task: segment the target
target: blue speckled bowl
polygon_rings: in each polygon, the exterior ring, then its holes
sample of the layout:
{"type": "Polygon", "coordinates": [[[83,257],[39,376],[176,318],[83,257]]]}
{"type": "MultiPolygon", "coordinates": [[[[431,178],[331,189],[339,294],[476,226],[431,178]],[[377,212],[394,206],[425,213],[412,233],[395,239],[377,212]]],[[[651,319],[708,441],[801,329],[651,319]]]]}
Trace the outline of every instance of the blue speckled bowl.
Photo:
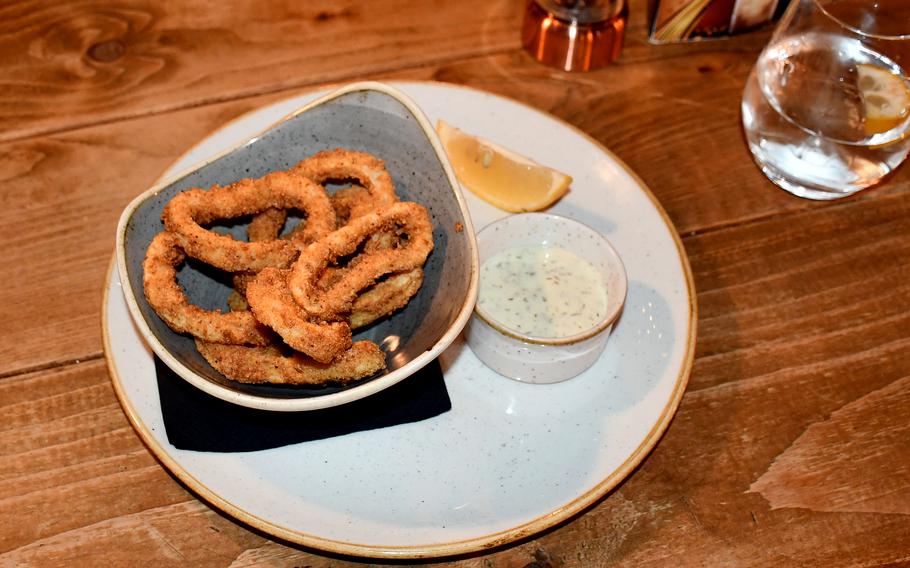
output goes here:
{"type": "MultiPolygon", "coordinates": [[[[122,214],[117,233],[117,261],[124,293],[133,318],[154,352],[181,377],[214,396],[244,406],[272,410],[292,411],[324,408],[360,399],[397,383],[436,358],[456,337],[469,319],[476,298],[478,263],[473,228],[456,180],[435,131],[421,111],[403,93],[380,83],[360,83],[346,86],[311,103],[268,128],[258,136],[173,179],[149,189],[130,204],[122,214]],[[198,353],[191,337],[172,332],[146,302],[142,282],[142,262],[152,237],[164,229],[160,216],[163,206],[177,193],[188,188],[230,183],[242,178],[259,177],[271,171],[289,168],[300,160],[319,151],[339,147],[368,152],[384,160],[401,199],[420,203],[428,208],[433,219],[435,247],[426,264],[424,285],[404,310],[354,335],[356,339],[371,339],[387,352],[388,372],[345,386],[314,387],[242,384],[228,379],[213,369],[198,353]]],[[[178,278],[193,303],[208,309],[225,309],[230,283],[227,276],[200,263],[189,261],[179,271],[178,278]]],[[[245,224],[236,224],[220,228],[244,240],[245,224]]]]}

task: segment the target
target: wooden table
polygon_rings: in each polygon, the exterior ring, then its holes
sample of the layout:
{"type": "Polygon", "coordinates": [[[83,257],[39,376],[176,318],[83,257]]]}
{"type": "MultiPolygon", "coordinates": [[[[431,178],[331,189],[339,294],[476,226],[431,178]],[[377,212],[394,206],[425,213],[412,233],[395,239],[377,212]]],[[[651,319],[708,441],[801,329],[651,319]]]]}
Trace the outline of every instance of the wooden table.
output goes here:
{"type": "Polygon", "coordinates": [[[232,520],[189,493],[144,447],[118,404],[104,363],[100,319],[102,289],[120,211],[176,158],[217,126],[255,107],[330,83],[366,78],[431,80],[468,85],[524,101],[564,119],[601,141],[640,174],[668,212],[683,239],[694,273],[699,309],[697,352],[693,373],[677,416],[657,448],[625,482],[582,515],[534,538],[486,554],[452,560],[454,566],[741,565],[790,566],[874,566],[910,563],[910,214],[910,170],[906,167],[877,188],[833,204],[799,200],[772,186],[753,165],[740,132],[738,109],[743,82],[768,34],[762,31],[723,41],[656,47],[645,40],[645,0],[635,0],[623,56],[615,66],[587,74],[566,74],[536,64],[519,48],[520,1],[408,2],[164,2],[147,0],[46,2],[31,0],[0,6],[0,269],[3,276],[0,297],[0,565],[86,564],[346,566],[360,563],[277,542],[232,520]]]}

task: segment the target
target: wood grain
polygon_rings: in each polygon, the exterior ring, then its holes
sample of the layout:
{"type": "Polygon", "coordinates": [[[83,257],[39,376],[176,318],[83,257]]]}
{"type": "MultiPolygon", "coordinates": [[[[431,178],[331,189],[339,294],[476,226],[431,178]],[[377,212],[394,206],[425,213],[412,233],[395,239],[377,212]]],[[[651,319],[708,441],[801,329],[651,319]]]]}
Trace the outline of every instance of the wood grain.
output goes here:
{"type": "Polygon", "coordinates": [[[0,8],[0,65],[4,70],[0,86],[0,141],[245,97],[371,73],[516,48],[522,4],[503,0],[492,2],[353,2],[270,2],[240,1],[227,6],[204,0],[163,3],[150,0],[114,1],[83,0],[75,2],[9,2],[0,8]]]}
{"type": "MultiPolygon", "coordinates": [[[[699,334],[696,369],[690,388],[705,388],[751,376],[766,376],[800,370],[816,371],[836,362],[846,365],[867,365],[882,358],[891,358],[905,348],[910,326],[910,198],[906,195],[879,195],[875,198],[848,202],[686,240],[686,245],[699,292],[699,334]],[[763,231],[763,238],[756,238],[756,231],[763,231]]],[[[818,388],[826,388],[822,379],[818,388]]]]}
{"type": "Polygon", "coordinates": [[[123,565],[138,557],[158,558],[163,565],[180,565],[197,560],[224,565],[248,546],[262,542],[261,538],[230,522],[197,501],[173,480],[149,453],[129,425],[114,395],[103,361],[94,361],[55,370],[0,380],[0,407],[5,418],[0,426],[0,536],[0,565],[43,565],[105,561],[123,565]]]}
{"type": "Polygon", "coordinates": [[[463,568],[613,566],[910,566],[910,458],[906,412],[910,391],[910,171],[906,166],[879,187],[837,203],[815,203],[794,198],[769,183],[751,162],[740,132],[738,107],[745,78],[768,35],[767,29],[727,40],[656,47],[647,43],[646,0],[633,0],[624,54],[614,66],[586,74],[569,74],[541,66],[519,49],[517,31],[522,2],[307,2],[231,3],[74,0],[66,3],[30,0],[0,5],[0,276],[0,566],[97,565],[230,566],[377,566],[391,563],[336,557],[270,539],[214,510],[182,486],[153,458],[130,427],[113,393],[101,354],[100,301],[119,212],[181,154],[211,131],[244,112],[329,82],[363,79],[425,79],[465,85],[511,97],[564,119],[611,149],[649,184],[684,238],[698,291],[699,329],[695,367],[679,412],[657,449],[618,489],[578,517],[535,537],[497,550],[431,564],[463,568]]]}
{"type": "Polygon", "coordinates": [[[910,377],[905,377],[869,394],[833,412],[827,420],[814,424],[785,452],[779,456],[769,470],[750,487],[750,491],[761,494],[773,508],[803,508],[818,511],[910,514],[910,467],[904,459],[910,452],[910,424],[906,419],[905,411],[910,405],[910,377]]]}

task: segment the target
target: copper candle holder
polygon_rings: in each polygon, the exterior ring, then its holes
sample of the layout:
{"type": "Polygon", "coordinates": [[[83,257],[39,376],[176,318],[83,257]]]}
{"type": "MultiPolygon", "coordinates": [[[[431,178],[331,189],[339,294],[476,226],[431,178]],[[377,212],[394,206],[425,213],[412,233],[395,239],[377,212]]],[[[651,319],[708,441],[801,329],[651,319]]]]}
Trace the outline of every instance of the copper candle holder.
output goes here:
{"type": "Polygon", "coordinates": [[[522,30],[522,45],[534,58],[543,63],[567,71],[587,71],[608,65],[620,55],[628,13],[627,0],[531,0],[527,5],[522,30]]]}

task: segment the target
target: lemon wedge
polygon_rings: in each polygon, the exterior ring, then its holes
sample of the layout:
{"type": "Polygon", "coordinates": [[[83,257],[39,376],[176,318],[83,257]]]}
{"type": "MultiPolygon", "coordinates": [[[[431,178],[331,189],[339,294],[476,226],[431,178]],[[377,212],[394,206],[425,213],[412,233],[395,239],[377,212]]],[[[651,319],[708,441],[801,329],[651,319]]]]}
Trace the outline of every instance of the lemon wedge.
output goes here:
{"type": "Polygon", "coordinates": [[[463,185],[479,197],[498,208],[512,212],[538,211],[549,207],[567,192],[572,181],[571,176],[542,165],[481,138],[469,135],[441,120],[437,124],[436,130],[455,170],[456,175],[463,185]]]}
{"type": "Polygon", "coordinates": [[[865,131],[867,135],[872,135],[887,132],[902,123],[910,113],[910,89],[903,79],[884,68],[869,64],[857,64],[857,85],[862,98],[865,115],[865,131]]]}

